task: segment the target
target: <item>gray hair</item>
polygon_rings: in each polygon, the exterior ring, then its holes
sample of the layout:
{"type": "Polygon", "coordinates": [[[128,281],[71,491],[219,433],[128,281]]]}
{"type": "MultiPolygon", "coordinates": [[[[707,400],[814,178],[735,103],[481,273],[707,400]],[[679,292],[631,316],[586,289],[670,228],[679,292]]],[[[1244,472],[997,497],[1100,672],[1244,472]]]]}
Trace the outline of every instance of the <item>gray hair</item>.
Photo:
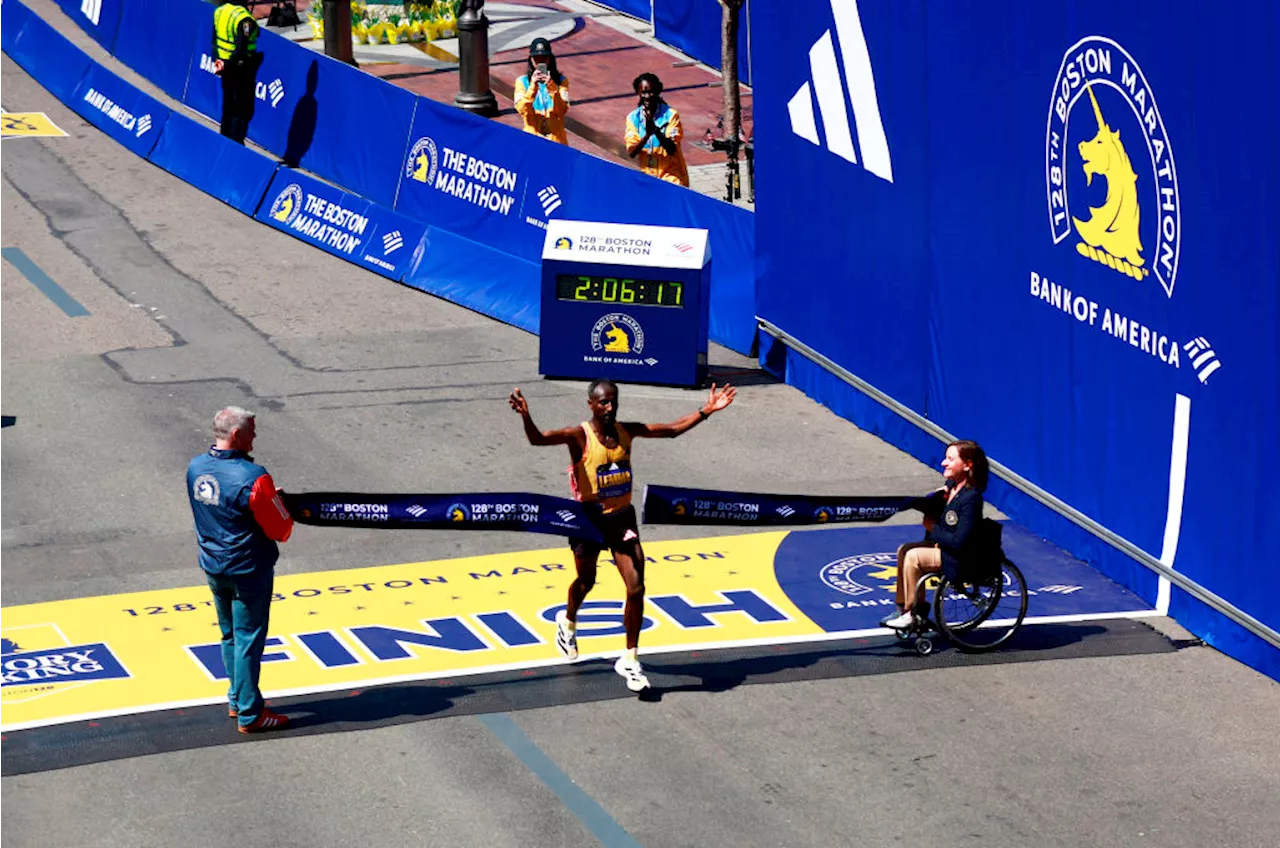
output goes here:
{"type": "Polygon", "coordinates": [[[226,440],[234,430],[241,429],[256,417],[254,413],[236,406],[229,406],[216,413],[213,420],[213,434],[216,440],[226,440]]]}

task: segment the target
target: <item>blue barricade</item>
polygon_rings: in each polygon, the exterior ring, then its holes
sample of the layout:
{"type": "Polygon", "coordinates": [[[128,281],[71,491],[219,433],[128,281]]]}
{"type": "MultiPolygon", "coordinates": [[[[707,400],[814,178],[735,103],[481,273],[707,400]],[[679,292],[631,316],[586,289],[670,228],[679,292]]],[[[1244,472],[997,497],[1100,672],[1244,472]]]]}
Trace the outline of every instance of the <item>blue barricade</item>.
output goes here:
{"type": "MultiPolygon", "coordinates": [[[[303,60],[310,52],[269,31],[260,31],[258,45],[264,59],[256,74],[255,109],[248,131],[249,138],[270,152],[283,157],[287,146],[294,110],[307,79],[307,64],[303,60]]],[[[208,12],[197,17],[198,28],[190,55],[188,77],[182,102],[217,122],[222,118],[222,79],[214,72],[212,7],[197,0],[180,0],[203,8],[208,12]]]]}
{"type": "MultiPolygon", "coordinates": [[[[264,58],[257,74],[255,113],[249,125],[249,138],[283,159],[287,165],[306,169],[387,207],[394,203],[400,165],[413,118],[416,97],[412,93],[264,30],[257,41],[264,58]]],[[[192,53],[184,103],[218,121],[221,115],[221,81],[213,71],[211,49],[212,11],[200,23],[192,53]]]]}
{"type": "Polygon", "coordinates": [[[143,158],[149,156],[171,111],[168,107],[139,90],[96,63],[91,63],[67,104],[93,124],[143,158]]]}
{"type": "Polygon", "coordinates": [[[205,46],[211,34],[211,20],[214,7],[199,0],[128,0],[123,6],[113,54],[136,72],[176,99],[182,100],[185,93],[193,48],[197,35],[205,35],[205,46]],[[201,23],[209,23],[210,28],[206,33],[201,23]]]}
{"type": "Polygon", "coordinates": [[[257,152],[224,138],[215,131],[174,111],[169,117],[149,158],[151,162],[198,188],[251,216],[255,214],[277,168],[276,163],[257,152]]]}
{"type": "Polygon", "coordinates": [[[6,0],[0,7],[0,35],[5,53],[62,102],[71,103],[76,88],[91,64],[91,59],[50,25],[17,0],[6,0]]]}
{"type": "Polygon", "coordinates": [[[260,221],[333,254],[394,280],[399,280],[415,260],[423,241],[424,226],[365,199],[341,190],[294,170],[282,167],[276,173],[255,217],[260,221]]]}
{"type": "Polygon", "coordinates": [[[535,334],[539,331],[540,303],[540,263],[529,261],[464,238],[440,227],[432,226],[427,229],[421,252],[402,280],[406,284],[535,334]]]}
{"type": "Polygon", "coordinates": [[[653,11],[653,0],[600,0],[601,5],[646,21],[651,19],[653,11]]]}
{"type": "Polygon", "coordinates": [[[109,52],[113,50],[122,9],[126,0],[56,0],[64,13],[74,21],[109,52]]]}
{"type": "MultiPolygon", "coordinates": [[[[716,69],[720,69],[722,57],[722,7],[717,0],[653,0],[653,17],[655,38],[716,69]]],[[[752,79],[748,48],[748,38],[751,0],[747,0],[740,11],[738,43],[738,56],[739,78],[744,85],[751,85],[752,79]]]]}

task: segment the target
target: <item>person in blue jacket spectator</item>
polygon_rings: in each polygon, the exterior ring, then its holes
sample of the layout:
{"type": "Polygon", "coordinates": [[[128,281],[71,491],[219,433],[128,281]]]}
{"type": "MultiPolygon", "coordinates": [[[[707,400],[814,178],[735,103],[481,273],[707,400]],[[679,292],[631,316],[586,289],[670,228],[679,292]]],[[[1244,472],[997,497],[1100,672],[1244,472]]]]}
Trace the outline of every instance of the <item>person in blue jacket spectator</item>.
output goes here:
{"type": "Polygon", "coordinates": [[[267,635],[275,567],[279,554],[277,542],[289,540],[294,524],[268,472],[250,456],[256,433],[255,414],[233,405],[218,411],[213,420],[214,445],[206,452],[192,459],[187,470],[187,486],[199,548],[199,563],[206,575],[220,627],[222,656],[229,681],[229,716],[237,718],[240,733],[255,733],[285,728],[290,719],[267,708],[259,688],[261,661],[267,635]]]}
{"type": "Polygon", "coordinates": [[[943,571],[945,565],[949,573],[956,573],[961,562],[975,555],[979,539],[976,531],[983,514],[983,495],[989,476],[989,464],[984,451],[975,441],[961,440],[948,445],[942,465],[945,485],[936,498],[937,512],[926,508],[923,525],[927,533],[923,541],[903,544],[897,551],[898,565],[896,588],[897,615],[883,619],[881,625],[900,630],[908,628],[914,623],[917,583],[923,574],[943,571]]]}

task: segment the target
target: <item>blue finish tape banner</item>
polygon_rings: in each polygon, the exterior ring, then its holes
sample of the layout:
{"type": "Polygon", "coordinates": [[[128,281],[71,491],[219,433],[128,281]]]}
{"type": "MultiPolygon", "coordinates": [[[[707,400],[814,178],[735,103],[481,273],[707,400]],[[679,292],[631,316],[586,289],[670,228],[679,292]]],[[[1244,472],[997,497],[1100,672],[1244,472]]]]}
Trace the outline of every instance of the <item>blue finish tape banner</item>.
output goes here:
{"type": "Polygon", "coordinates": [[[794,526],[883,521],[903,510],[923,508],[926,499],[914,496],[820,496],[747,493],[647,484],[643,496],[643,524],[660,524],[748,526],[794,526]]]}
{"type": "MultiPolygon", "coordinates": [[[[204,37],[197,52],[207,53],[210,49],[211,23],[215,6],[198,0],[129,0],[122,4],[119,27],[112,53],[133,70],[179,101],[184,98],[193,50],[197,45],[196,36],[204,37]]],[[[220,115],[220,106],[211,116],[217,120],[220,115]]]]}
{"type": "MultiPolygon", "coordinates": [[[[758,309],[763,317],[952,434],[977,440],[1001,463],[1277,631],[1280,612],[1257,588],[1269,577],[1280,513],[1269,509],[1222,510],[1219,492],[1229,489],[1247,504],[1270,502],[1266,453],[1280,438],[1280,295],[1279,196],[1280,6],[1266,0],[1234,4],[1231,15],[1213,15],[1191,0],[1171,0],[1156,19],[1137,6],[1090,0],[934,4],[919,0],[753,0],[759,20],[769,20],[770,50],[759,54],[756,118],[759,164],[758,309]],[[1197,45],[1194,63],[1179,45],[1197,45]]],[[[993,482],[991,501],[1152,600],[1159,591],[1155,574],[1009,488],[993,482]]],[[[941,444],[921,446],[884,407],[855,398],[847,385],[784,354],[787,378],[862,426],[932,462],[941,458],[941,444]]],[[[1280,677],[1280,653],[1174,588],[1169,612],[1215,646],[1280,677]]]]}
{"type": "Polygon", "coordinates": [[[285,505],[296,522],[309,525],[401,529],[499,530],[531,532],[585,539],[599,543],[603,541],[600,531],[589,517],[584,504],[562,498],[528,493],[423,494],[375,494],[340,492],[284,493],[285,505]]]}
{"type": "Polygon", "coordinates": [[[276,163],[257,152],[224,138],[217,132],[177,112],[171,113],[149,158],[153,163],[192,185],[251,216],[255,214],[277,168],[276,163]]]}
{"type": "Polygon", "coordinates": [[[420,246],[425,228],[421,224],[371,202],[288,168],[279,168],[254,218],[333,254],[391,279],[399,280],[411,265],[420,246]]]}
{"type": "Polygon", "coordinates": [[[0,31],[4,52],[62,102],[70,102],[76,89],[92,62],[89,57],[46,22],[17,0],[6,0],[0,7],[0,31]]]}
{"type": "Polygon", "coordinates": [[[56,0],[64,13],[74,21],[101,45],[109,51],[113,50],[125,0],[56,0]]]}
{"type": "Polygon", "coordinates": [[[68,105],[104,132],[141,157],[146,158],[151,152],[170,113],[169,108],[96,63],[92,63],[73,93],[68,105]]]}

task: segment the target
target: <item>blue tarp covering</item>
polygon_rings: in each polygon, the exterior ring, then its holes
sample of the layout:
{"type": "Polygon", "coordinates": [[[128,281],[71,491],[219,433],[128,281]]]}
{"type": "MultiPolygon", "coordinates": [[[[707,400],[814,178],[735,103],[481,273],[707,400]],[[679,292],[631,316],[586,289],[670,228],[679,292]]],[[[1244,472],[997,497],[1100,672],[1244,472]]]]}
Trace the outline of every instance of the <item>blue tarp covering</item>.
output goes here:
{"type": "Polygon", "coordinates": [[[16,0],[9,0],[0,5],[0,44],[6,54],[60,100],[70,102],[77,87],[91,64],[88,56],[27,7],[16,0]]]}
{"type": "MultiPolygon", "coordinates": [[[[717,69],[721,69],[722,51],[722,22],[723,8],[718,0],[653,0],[654,37],[705,64],[717,69]]],[[[739,80],[746,85],[752,85],[752,69],[749,62],[748,45],[749,20],[752,0],[743,4],[740,14],[738,45],[739,80]]]]}
{"type": "MultiPolygon", "coordinates": [[[[770,20],[771,49],[757,55],[758,305],[760,315],[954,434],[979,441],[1002,463],[1275,629],[1280,613],[1259,589],[1275,571],[1269,543],[1280,533],[1280,517],[1267,506],[1265,453],[1280,441],[1280,265],[1276,104],[1280,102],[1276,4],[1258,0],[1222,17],[1188,0],[1167,3],[1159,16],[1097,0],[928,4],[923,0],[844,0],[806,4],[753,0],[759,20],[770,20]]],[[[996,485],[991,500],[1153,601],[1158,583],[1152,573],[1004,485],[996,485]]],[[[813,366],[785,356],[788,379],[861,424],[933,463],[943,447],[813,366]]],[[[1175,588],[1170,610],[1185,625],[1222,649],[1280,678],[1280,653],[1175,588]]]]}
{"type": "Polygon", "coordinates": [[[154,164],[249,215],[253,216],[276,170],[275,163],[258,153],[224,138],[215,131],[175,112],[171,113],[149,158],[154,164]]]}

